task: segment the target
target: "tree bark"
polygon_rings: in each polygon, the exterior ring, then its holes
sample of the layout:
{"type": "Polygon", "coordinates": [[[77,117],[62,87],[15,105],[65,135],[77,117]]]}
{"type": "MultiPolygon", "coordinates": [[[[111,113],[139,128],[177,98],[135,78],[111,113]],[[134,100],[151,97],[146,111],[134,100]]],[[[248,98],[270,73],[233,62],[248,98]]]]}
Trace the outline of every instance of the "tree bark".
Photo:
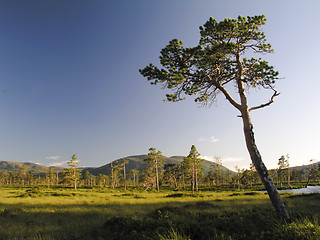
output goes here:
{"type": "Polygon", "coordinates": [[[126,172],[125,166],[126,162],[125,164],[125,159],[123,163],[123,168],[124,182],[124,191],[126,191],[126,173],[125,170],[126,172]]]}
{"type": "Polygon", "coordinates": [[[185,179],[184,172],[182,176],[183,180],[183,189],[185,192],[185,179]]]}
{"type": "Polygon", "coordinates": [[[253,127],[250,116],[250,111],[248,107],[247,99],[242,79],[244,70],[242,63],[240,59],[240,53],[238,53],[236,57],[237,61],[238,74],[237,75],[237,85],[241,103],[240,111],[243,122],[243,127],[245,138],[246,145],[252,161],[260,177],[262,182],[266,189],[270,199],[279,217],[289,222],[290,218],[288,213],[280,195],[276,188],[272,179],[265,165],[262,160],[261,156],[256,145],[254,136],[253,127]]]}
{"type": "Polygon", "coordinates": [[[270,199],[279,217],[287,221],[291,220],[290,219],[289,215],[279,193],[276,188],[270,175],[264,163],[263,162],[260,154],[255,143],[254,135],[253,130],[253,126],[250,119],[249,113],[247,114],[243,114],[242,118],[243,120],[245,140],[246,140],[246,145],[250,155],[252,161],[268,193],[270,199]]]}
{"type": "Polygon", "coordinates": [[[192,182],[191,186],[192,190],[192,194],[194,194],[195,182],[195,174],[194,165],[193,163],[192,170],[192,182]]]}
{"type": "Polygon", "coordinates": [[[135,172],[133,175],[134,186],[135,188],[136,184],[135,181],[136,183],[135,178],[135,172]]]}
{"type": "Polygon", "coordinates": [[[111,166],[110,164],[111,170],[111,176],[112,186],[113,190],[115,186],[114,181],[114,174],[112,162],[111,161],[111,166]]]}
{"type": "Polygon", "coordinates": [[[156,158],[156,166],[155,164],[156,170],[156,188],[158,192],[159,190],[159,183],[158,168],[158,161],[156,158]]]}
{"type": "Polygon", "coordinates": [[[197,177],[198,173],[197,175],[197,169],[196,160],[194,161],[195,167],[195,189],[197,193],[198,191],[198,175],[197,177]]]}

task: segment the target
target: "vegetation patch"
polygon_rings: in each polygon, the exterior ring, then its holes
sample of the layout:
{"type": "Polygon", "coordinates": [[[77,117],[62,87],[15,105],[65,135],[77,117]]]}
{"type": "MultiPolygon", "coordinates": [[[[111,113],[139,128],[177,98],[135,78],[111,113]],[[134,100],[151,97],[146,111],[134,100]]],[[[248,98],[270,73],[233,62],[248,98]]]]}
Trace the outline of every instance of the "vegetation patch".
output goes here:
{"type": "Polygon", "coordinates": [[[148,198],[146,196],[136,195],[135,194],[134,198],[139,199],[139,198],[143,199],[148,198]]]}
{"type": "Polygon", "coordinates": [[[196,197],[194,198],[204,197],[204,195],[203,194],[195,193],[173,193],[175,194],[171,194],[164,196],[167,198],[175,198],[190,197],[196,197]]]}
{"type": "MultiPolygon", "coordinates": [[[[55,192],[51,192],[53,193],[50,193],[50,196],[58,197],[62,196],[69,197],[76,196],[78,195],[74,193],[62,192],[57,192],[59,193],[55,192]]],[[[78,196],[80,196],[79,194],[78,196]]]]}
{"type": "Polygon", "coordinates": [[[239,193],[233,193],[228,196],[238,196],[242,194],[239,193]]]}
{"type": "Polygon", "coordinates": [[[260,195],[263,193],[257,192],[245,192],[244,195],[252,195],[250,196],[256,195],[260,195]]]}
{"type": "Polygon", "coordinates": [[[30,189],[28,188],[22,193],[18,193],[17,198],[25,198],[29,197],[34,198],[38,197],[51,196],[58,197],[63,196],[65,197],[84,196],[83,194],[78,192],[62,191],[51,191],[41,190],[38,188],[34,188],[30,189]]]}
{"type": "Polygon", "coordinates": [[[180,198],[185,196],[185,194],[181,193],[176,193],[174,194],[170,194],[165,196],[165,197],[170,198],[180,198]]]}
{"type": "MultiPolygon", "coordinates": [[[[278,220],[274,212],[269,209],[250,209],[217,213],[192,213],[181,207],[165,207],[160,208],[141,218],[113,217],[106,221],[103,227],[95,231],[95,237],[103,239],[244,239],[248,240],[263,239],[319,239],[320,235],[320,228],[317,220],[304,217],[297,219],[293,219],[293,223],[288,223],[278,220]]],[[[203,203],[197,203],[198,206],[211,206],[203,203]]]]}
{"type": "Polygon", "coordinates": [[[18,195],[17,197],[37,197],[45,195],[37,188],[33,188],[31,189],[26,189],[24,193],[18,195]]]}
{"type": "Polygon", "coordinates": [[[277,224],[275,228],[274,234],[277,238],[278,239],[302,239],[300,240],[307,239],[320,239],[320,232],[319,219],[304,217],[296,219],[292,223],[286,224],[277,224]]]}
{"type": "Polygon", "coordinates": [[[136,195],[132,193],[124,193],[122,194],[116,194],[113,196],[118,197],[131,197],[136,195]]]}
{"type": "Polygon", "coordinates": [[[0,217],[15,217],[21,214],[24,211],[20,208],[6,208],[1,211],[0,212],[0,217]]]}
{"type": "Polygon", "coordinates": [[[319,239],[319,194],[299,195],[295,197],[291,195],[285,195],[285,201],[290,210],[292,219],[290,223],[279,221],[268,199],[264,194],[258,195],[245,195],[243,191],[235,196],[235,192],[201,192],[201,194],[193,194],[189,192],[182,193],[167,190],[159,192],[123,191],[117,190],[118,197],[114,196],[116,192],[110,188],[104,191],[83,189],[74,190],[70,188],[65,189],[40,187],[36,188],[26,187],[22,188],[0,188],[0,223],[0,239],[123,239],[227,239],[319,239]],[[29,197],[20,199],[11,197],[23,194],[36,195],[36,199],[29,197]],[[163,197],[172,195],[176,197],[163,197]]]}
{"type": "Polygon", "coordinates": [[[288,196],[288,198],[301,199],[309,199],[316,200],[320,200],[320,194],[318,193],[314,193],[312,194],[306,194],[292,195],[288,196]]]}
{"type": "Polygon", "coordinates": [[[215,208],[217,207],[213,204],[207,202],[201,201],[202,202],[198,202],[195,204],[195,208],[197,209],[204,210],[215,208]]]}

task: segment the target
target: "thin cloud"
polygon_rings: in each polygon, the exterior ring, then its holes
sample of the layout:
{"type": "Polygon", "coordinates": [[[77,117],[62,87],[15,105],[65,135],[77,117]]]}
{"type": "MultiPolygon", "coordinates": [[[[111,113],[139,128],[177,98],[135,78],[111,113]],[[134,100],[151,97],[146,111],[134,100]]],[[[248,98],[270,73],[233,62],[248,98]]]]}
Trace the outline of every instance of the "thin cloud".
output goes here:
{"type": "Polygon", "coordinates": [[[26,161],[29,163],[38,164],[36,165],[40,165],[42,164],[38,161],[40,160],[35,160],[37,161],[26,161]]]}
{"type": "Polygon", "coordinates": [[[240,169],[247,169],[249,168],[248,164],[249,166],[250,161],[248,161],[248,159],[241,157],[227,157],[222,159],[222,162],[225,163],[225,166],[234,171],[236,166],[240,169]]]}
{"type": "Polygon", "coordinates": [[[53,156],[51,157],[47,157],[44,159],[51,160],[57,160],[61,158],[61,156],[53,156]]]}
{"type": "Polygon", "coordinates": [[[214,137],[215,136],[211,136],[209,141],[215,143],[219,141],[219,139],[214,137]]]}
{"type": "Polygon", "coordinates": [[[208,138],[204,137],[202,137],[198,138],[198,142],[211,142],[215,143],[219,141],[219,139],[213,136],[212,136],[208,138]]]}
{"type": "Polygon", "coordinates": [[[226,163],[237,163],[245,161],[245,159],[240,157],[225,157],[227,158],[223,158],[222,161],[226,163]]]}
{"type": "MultiPolygon", "coordinates": [[[[226,157],[221,159],[222,163],[223,164],[227,163],[229,165],[232,163],[237,164],[235,165],[245,162],[245,159],[240,157],[226,157]]],[[[200,156],[200,158],[213,162],[214,162],[214,156],[200,156]]]]}
{"type": "MultiPolygon", "coordinates": [[[[244,159],[246,158],[237,157],[226,157],[221,159],[221,164],[225,167],[232,171],[235,171],[235,166],[237,166],[241,169],[244,168],[248,168],[246,167],[247,163],[248,162],[244,159]]],[[[200,156],[201,158],[211,162],[214,162],[214,156],[200,156]]]]}
{"type": "Polygon", "coordinates": [[[67,161],[63,161],[61,162],[55,162],[50,164],[50,166],[55,166],[59,167],[63,166],[67,164],[67,161]]]}
{"type": "Polygon", "coordinates": [[[218,157],[223,163],[223,159],[219,158],[221,157],[215,156],[200,156],[201,159],[207,160],[213,162],[215,162],[215,158],[218,157]]]}
{"type": "Polygon", "coordinates": [[[207,160],[213,162],[213,156],[200,156],[201,159],[207,160]]]}
{"type": "Polygon", "coordinates": [[[203,142],[207,141],[207,138],[201,137],[198,139],[198,142],[203,142]]]}

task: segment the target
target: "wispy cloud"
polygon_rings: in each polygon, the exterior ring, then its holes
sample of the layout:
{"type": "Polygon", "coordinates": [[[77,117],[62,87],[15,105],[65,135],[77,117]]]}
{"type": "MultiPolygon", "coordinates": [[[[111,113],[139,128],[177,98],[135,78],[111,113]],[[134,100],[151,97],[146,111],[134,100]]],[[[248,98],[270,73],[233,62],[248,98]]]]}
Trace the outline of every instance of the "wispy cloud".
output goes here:
{"type": "MultiPolygon", "coordinates": [[[[207,160],[213,162],[215,162],[215,158],[217,157],[213,156],[200,156],[201,159],[207,160]]],[[[223,163],[223,159],[222,159],[218,156],[217,156],[220,160],[222,160],[223,163]]]]}
{"type": "Polygon", "coordinates": [[[198,142],[211,142],[215,143],[219,141],[219,139],[213,136],[212,136],[208,138],[204,137],[202,137],[198,138],[198,142]]]}
{"type": "MultiPolygon", "coordinates": [[[[238,157],[224,157],[226,158],[222,158],[222,164],[226,163],[230,164],[231,163],[237,164],[238,163],[242,163],[246,160],[244,158],[238,157]]],[[[201,158],[206,160],[211,161],[213,162],[214,160],[214,156],[200,156],[201,158]]]]}
{"type": "Polygon", "coordinates": [[[206,160],[214,162],[213,161],[213,156],[200,156],[200,158],[206,160]]]}
{"type": "Polygon", "coordinates": [[[36,161],[26,161],[29,163],[38,164],[36,165],[41,165],[40,161],[38,160],[34,160],[36,161]]]}
{"type": "Polygon", "coordinates": [[[50,163],[50,166],[56,166],[60,167],[66,165],[67,163],[67,161],[60,161],[62,162],[58,162],[50,163]]]}
{"type": "Polygon", "coordinates": [[[211,136],[209,140],[211,142],[215,143],[219,141],[219,139],[213,136],[211,136]]]}
{"type": "Polygon", "coordinates": [[[207,141],[207,139],[203,137],[200,137],[198,140],[198,142],[203,142],[207,141]]]}
{"type": "Polygon", "coordinates": [[[51,157],[47,157],[44,159],[51,160],[57,160],[61,158],[61,156],[53,156],[51,157]]]}
{"type": "Polygon", "coordinates": [[[222,162],[229,163],[240,163],[244,161],[245,161],[245,159],[240,157],[225,157],[227,158],[223,158],[222,161],[222,162]]]}
{"type": "MultiPolygon", "coordinates": [[[[226,167],[232,171],[235,171],[235,166],[237,166],[241,169],[244,168],[248,169],[250,167],[248,166],[249,162],[248,159],[247,159],[243,157],[225,157],[221,159],[221,162],[224,167],[226,167]]],[[[200,156],[201,158],[209,161],[214,162],[214,156],[200,156]]]]}

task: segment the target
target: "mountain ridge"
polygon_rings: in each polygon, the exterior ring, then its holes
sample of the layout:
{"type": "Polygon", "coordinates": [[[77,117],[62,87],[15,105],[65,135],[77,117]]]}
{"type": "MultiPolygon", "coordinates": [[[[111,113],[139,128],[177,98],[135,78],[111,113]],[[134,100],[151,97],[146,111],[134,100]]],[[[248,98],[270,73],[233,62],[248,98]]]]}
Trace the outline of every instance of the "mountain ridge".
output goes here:
{"type": "MultiPolygon", "coordinates": [[[[6,171],[14,173],[18,173],[22,168],[24,166],[26,167],[26,171],[29,172],[29,170],[32,174],[37,175],[42,175],[48,172],[50,167],[44,166],[36,163],[28,162],[23,162],[5,161],[0,161],[0,172],[6,171]]],[[[54,172],[62,172],[64,168],[55,166],[52,166],[54,172]]]]}
{"type": "MultiPolygon", "coordinates": [[[[111,163],[114,166],[121,163],[124,159],[130,162],[126,165],[126,174],[132,169],[136,169],[141,172],[148,167],[143,160],[148,156],[145,154],[140,155],[134,155],[120,158],[115,160],[111,162],[98,167],[79,167],[83,172],[88,171],[92,174],[96,176],[100,174],[110,174],[111,170],[111,163]]],[[[30,172],[35,175],[42,175],[48,173],[50,166],[44,166],[36,163],[28,162],[1,161],[0,162],[0,172],[6,171],[14,173],[18,173],[21,169],[24,164],[27,172],[30,172]]],[[[178,164],[182,162],[185,156],[173,156],[165,158],[165,164],[178,164]]],[[[211,166],[215,164],[213,161],[203,160],[202,166],[205,176],[211,170],[211,166]]],[[[294,169],[308,169],[312,164],[297,166],[290,167],[290,172],[294,169]]],[[[54,172],[61,172],[65,169],[62,167],[52,166],[54,172]]],[[[231,171],[231,174],[235,174],[235,172],[223,166],[222,167],[222,174],[226,174],[227,171],[231,171]]]]}

